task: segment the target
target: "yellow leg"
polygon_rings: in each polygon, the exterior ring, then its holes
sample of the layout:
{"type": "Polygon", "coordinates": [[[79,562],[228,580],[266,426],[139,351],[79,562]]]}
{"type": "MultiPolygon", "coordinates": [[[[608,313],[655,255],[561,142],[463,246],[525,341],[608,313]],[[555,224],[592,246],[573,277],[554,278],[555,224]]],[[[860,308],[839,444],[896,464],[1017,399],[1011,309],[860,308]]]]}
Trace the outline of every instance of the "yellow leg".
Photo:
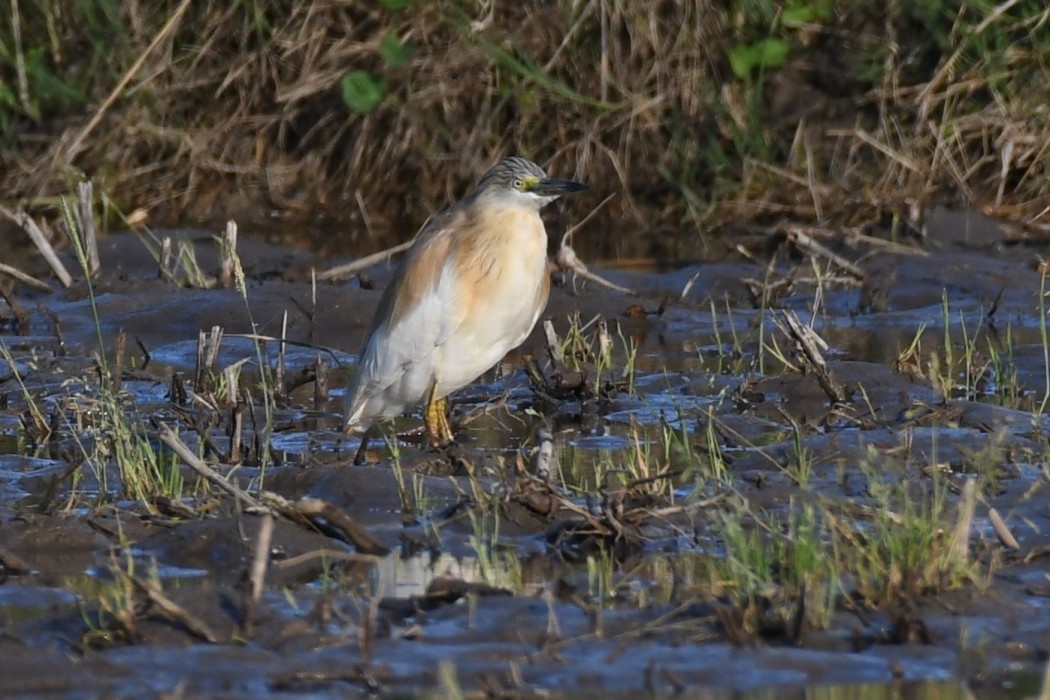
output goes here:
{"type": "Polygon", "coordinates": [[[439,401],[439,412],[441,436],[442,445],[448,445],[454,442],[454,436],[449,419],[449,408],[448,401],[443,398],[439,401]]]}
{"type": "Polygon", "coordinates": [[[448,405],[447,400],[443,398],[437,399],[434,396],[433,388],[424,411],[424,418],[426,435],[431,447],[441,447],[454,442],[454,436],[447,417],[448,405]]]}

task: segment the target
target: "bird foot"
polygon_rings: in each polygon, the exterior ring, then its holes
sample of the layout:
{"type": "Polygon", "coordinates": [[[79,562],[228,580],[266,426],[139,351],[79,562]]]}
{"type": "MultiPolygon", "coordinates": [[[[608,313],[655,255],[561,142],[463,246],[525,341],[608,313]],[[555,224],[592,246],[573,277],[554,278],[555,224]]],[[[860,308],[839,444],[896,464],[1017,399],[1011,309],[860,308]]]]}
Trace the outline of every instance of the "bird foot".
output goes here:
{"type": "Polygon", "coordinates": [[[429,445],[434,448],[441,448],[449,446],[455,443],[454,435],[448,419],[448,402],[445,398],[437,399],[432,398],[427,404],[424,414],[425,433],[429,445]]]}

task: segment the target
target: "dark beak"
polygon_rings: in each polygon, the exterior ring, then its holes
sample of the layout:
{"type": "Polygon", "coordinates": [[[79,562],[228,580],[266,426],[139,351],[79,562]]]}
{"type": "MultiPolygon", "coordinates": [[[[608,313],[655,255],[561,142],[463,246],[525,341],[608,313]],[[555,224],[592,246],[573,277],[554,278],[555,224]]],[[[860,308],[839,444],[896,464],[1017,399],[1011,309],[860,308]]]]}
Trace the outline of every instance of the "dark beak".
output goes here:
{"type": "Polygon", "coordinates": [[[556,197],[588,189],[586,185],[573,181],[550,178],[545,178],[531,188],[530,192],[537,195],[547,197],[556,197]]]}

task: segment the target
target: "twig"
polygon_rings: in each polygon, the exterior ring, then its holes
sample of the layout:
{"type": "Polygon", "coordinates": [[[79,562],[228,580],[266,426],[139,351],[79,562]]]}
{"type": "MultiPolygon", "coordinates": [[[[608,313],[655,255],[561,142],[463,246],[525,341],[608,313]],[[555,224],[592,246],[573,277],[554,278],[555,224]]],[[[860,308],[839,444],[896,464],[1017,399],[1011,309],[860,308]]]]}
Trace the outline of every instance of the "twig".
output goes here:
{"type": "Polygon", "coordinates": [[[266,509],[262,503],[215,471],[196,455],[178,436],[168,425],[161,421],[157,421],[160,440],[170,448],[192,469],[209,482],[253,508],[260,509],[266,509]]]}
{"type": "Polygon", "coordinates": [[[355,190],[355,198],[359,208],[364,223],[370,239],[374,240],[375,236],[363,197],[362,196],[360,190],[355,190]]]}
{"type": "Polygon", "coordinates": [[[1001,544],[1008,549],[1016,551],[1020,549],[1020,545],[999,513],[996,508],[989,508],[988,513],[989,519],[1001,544]]]}
{"type": "Polygon", "coordinates": [[[238,400],[231,411],[229,451],[229,461],[233,464],[241,464],[244,458],[242,446],[242,442],[244,403],[238,400]]]}
{"type": "Polygon", "coordinates": [[[409,249],[413,245],[414,239],[376,253],[330,269],[317,274],[317,279],[325,281],[345,279],[362,270],[384,261],[409,249]]]}
{"type": "Polygon", "coordinates": [[[929,252],[910,245],[906,245],[883,239],[878,238],[864,234],[854,228],[850,228],[843,231],[843,232],[850,243],[857,242],[865,244],[878,249],[882,252],[915,257],[927,257],[929,252]]]}
{"type": "Polygon", "coordinates": [[[586,265],[578,258],[573,248],[563,243],[559,249],[555,259],[556,265],[560,270],[569,271],[585,279],[630,296],[637,296],[638,294],[635,290],[615,284],[594,273],[590,272],[586,265]]]}
{"type": "Polygon", "coordinates": [[[582,219],[567,229],[563,235],[561,245],[571,246],[571,238],[575,232],[590,220],[610,201],[614,198],[615,193],[609,195],[593,209],[582,219]]]}
{"type": "Polygon", "coordinates": [[[93,186],[90,180],[78,182],[78,210],[84,247],[88,265],[88,275],[93,278],[100,272],[100,262],[93,208],[93,186]]]}
{"type": "Polygon", "coordinates": [[[19,270],[7,264],[0,263],[0,274],[5,274],[35,289],[49,293],[54,291],[52,287],[46,283],[19,270]]]}
{"type": "Polygon", "coordinates": [[[251,600],[253,604],[257,604],[261,597],[268,563],[274,525],[274,519],[272,513],[267,512],[263,517],[257,539],[251,567],[251,600]]]}
{"type": "Polygon", "coordinates": [[[19,334],[28,334],[30,327],[30,318],[28,313],[8,292],[4,286],[0,284],[0,298],[4,301],[14,314],[16,321],[19,334]]]}
{"type": "Polygon", "coordinates": [[[809,253],[826,259],[845,270],[858,279],[862,281],[866,279],[866,275],[862,269],[819,243],[810,235],[797,226],[789,226],[785,232],[788,238],[798,247],[809,253]]]}
{"type": "Polygon", "coordinates": [[[0,214],[23,229],[28,235],[47,262],[64,287],[69,288],[72,284],[72,277],[59,258],[45,235],[36,223],[24,210],[19,210],[16,214],[0,204],[0,214]]]}
{"type": "Polygon", "coordinates": [[[679,300],[685,300],[692,288],[696,281],[699,277],[701,273],[700,270],[692,275],[683,287],[682,291],[679,296],[679,300]]]}
{"type": "Polygon", "coordinates": [[[545,337],[546,349],[551,363],[557,368],[561,368],[564,362],[564,357],[559,339],[553,325],[553,322],[549,319],[545,319],[542,325],[545,337]]]}
{"type": "Polygon", "coordinates": [[[240,334],[226,334],[222,337],[231,338],[240,338],[255,341],[259,341],[280,343],[296,347],[301,347],[326,353],[341,365],[342,363],[334,350],[311,342],[293,340],[270,335],[255,333],[244,333],[240,334]]]}
{"type": "Polygon", "coordinates": [[[281,406],[287,398],[287,391],[285,382],[286,364],[286,346],[288,323],[288,312],[285,308],[283,316],[280,341],[278,347],[278,354],[274,380],[274,398],[281,406]]]}
{"type": "Polygon", "coordinates": [[[852,133],[859,139],[903,167],[915,173],[920,173],[923,171],[916,161],[884,144],[879,141],[862,129],[857,128],[852,133]]]}
{"type": "Polygon", "coordinates": [[[536,452],[534,463],[534,473],[545,482],[549,482],[552,474],[552,467],[554,455],[554,443],[552,434],[545,428],[540,428],[537,432],[537,437],[539,442],[539,446],[536,452]]]}
{"type": "Polygon", "coordinates": [[[172,239],[166,236],[162,239],[161,246],[161,250],[158,262],[158,279],[167,279],[174,281],[171,272],[171,266],[173,254],[172,247],[172,239]]]}
{"type": "Polygon", "coordinates": [[[958,516],[949,541],[949,551],[954,563],[964,567],[969,560],[969,542],[972,529],[974,512],[976,504],[976,479],[971,478],[964,482],[958,506],[958,516]]]}
{"type": "Polygon", "coordinates": [[[274,567],[280,569],[291,568],[315,559],[323,559],[333,561],[346,561],[360,563],[377,563],[381,557],[374,555],[349,552],[341,550],[324,548],[305,553],[275,562],[274,567]]]}
{"type": "Polygon", "coordinates": [[[234,281],[234,262],[236,254],[238,229],[236,222],[231,220],[227,222],[220,244],[222,256],[220,274],[220,285],[224,288],[232,288],[234,281]]]}
{"type": "Polygon", "coordinates": [[[208,387],[205,386],[209,378],[220,348],[223,337],[223,327],[215,325],[211,328],[210,340],[203,330],[199,332],[193,385],[196,392],[200,394],[205,393],[208,387]],[[208,374],[204,374],[207,369],[208,374]]]}
{"type": "Polygon", "coordinates": [[[384,556],[391,550],[336,506],[320,499],[312,498],[304,498],[295,502],[291,502],[276,494],[268,492],[263,496],[280,514],[299,524],[308,523],[325,531],[330,535],[350,543],[361,553],[384,556]]]}
{"type": "Polygon", "coordinates": [[[190,634],[206,642],[215,644],[220,642],[218,638],[203,621],[197,619],[184,608],[170,599],[151,581],[133,576],[132,580],[136,588],[146,595],[150,602],[154,605],[170,620],[185,627],[190,634]]]}
{"type": "Polygon", "coordinates": [[[318,352],[315,363],[314,396],[314,409],[321,412],[328,400],[329,394],[329,378],[328,365],[323,355],[318,352]]]}
{"type": "Polygon", "coordinates": [[[638,294],[633,290],[613,283],[594,273],[590,272],[586,265],[579,259],[571,245],[571,238],[576,231],[590,220],[609,202],[614,198],[615,193],[609,195],[581,220],[567,229],[562,237],[558,252],[555,259],[555,263],[560,270],[570,271],[579,276],[611,289],[633,296],[638,294]]]}
{"type": "Polygon", "coordinates": [[[805,364],[813,371],[822,389],[833,404],[844,404],[849,400],[845,390],[836,380],[828,368],[821,349],[827,349],[827,344],[815,331],[801,323],[794,311],[785,309],[779,316],[773,316],[774,321],[785,335],[791,339],[805,364]]]}
{"type": "Polygon", "coordinates": [[[245,358],[223,368],[223,374],[226,384],[226,403],[230,406],[236,405],[240,393],[239,382],[239,370],[247,362],[249,358],[245,358]]]}
{"type": "Polygon", "coordinates": [[[211,370],[216,362],[219,353],[224,332],[224,327],[216,325],[211,328],[209,343],[205,355],[205,369],[211,370]]]}
{"type": "Polygon", "coordinates": [[[136,336],[135,339],[137,346],[142,353],[143,360],[139,368],[141,370],[145,370],[149,364],[151,359],[151,355],[147,347],[140,337],[136,336]]]}
{"type": "Polygon", "coordinates": [[[31,572],[31,567],[22,559],[5,548],[0,547],[0,568],[10,574],[26,574],[31,572]]]}

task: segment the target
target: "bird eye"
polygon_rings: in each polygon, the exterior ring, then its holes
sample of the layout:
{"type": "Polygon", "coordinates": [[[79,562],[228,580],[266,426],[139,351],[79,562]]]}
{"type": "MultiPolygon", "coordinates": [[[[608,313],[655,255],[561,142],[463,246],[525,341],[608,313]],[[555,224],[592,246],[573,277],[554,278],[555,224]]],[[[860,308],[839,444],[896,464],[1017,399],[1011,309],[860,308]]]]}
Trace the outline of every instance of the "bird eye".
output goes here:
{"type": "Polygon", "coordinates": [[[524,186],[524,181],[520,178],[515,178],[512,183],[512,187],[517,190],[521,190],[524,186]]]}

